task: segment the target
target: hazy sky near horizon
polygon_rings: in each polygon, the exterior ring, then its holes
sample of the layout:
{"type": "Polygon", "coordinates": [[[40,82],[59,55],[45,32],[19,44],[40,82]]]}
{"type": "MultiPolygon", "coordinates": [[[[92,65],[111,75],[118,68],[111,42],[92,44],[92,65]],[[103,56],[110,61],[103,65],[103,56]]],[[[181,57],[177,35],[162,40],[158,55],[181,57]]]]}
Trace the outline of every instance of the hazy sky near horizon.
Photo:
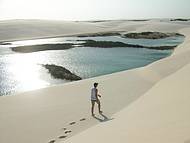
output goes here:
{"type": "Polygon", "coordinates": [[[109,19],[129,19],[164,18],[190,18],[190,0],[0,0],[0,19],[49,19],[72,20],[88,20],[109,19]]]}

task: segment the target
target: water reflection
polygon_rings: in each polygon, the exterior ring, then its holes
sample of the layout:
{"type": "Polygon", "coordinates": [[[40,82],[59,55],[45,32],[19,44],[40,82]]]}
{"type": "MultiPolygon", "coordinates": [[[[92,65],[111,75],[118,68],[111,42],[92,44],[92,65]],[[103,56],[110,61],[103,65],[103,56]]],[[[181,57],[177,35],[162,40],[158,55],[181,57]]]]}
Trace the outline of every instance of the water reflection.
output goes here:
{"type": "Polygon", "coordinates": [[[27,54],[29,55],[24,55],[16,54],[18,55],[13,55],[15,56],[11,58],[9,62],[10,62],[11,66],[8,67],[8,71],[10,71],[11,76],[12,74],[13,80],[23,84],[19,87],[17,88],[22,88],[25,90],[29,90],[36,89],[40,87],[44,87],[48,85],[49,85],[49,83],[41,79],[41,74],[40,69],[41,69],[40,65],[35,65],[36,61],[38,61],[38,58],[33,56],[34,55],[27,54]]]}

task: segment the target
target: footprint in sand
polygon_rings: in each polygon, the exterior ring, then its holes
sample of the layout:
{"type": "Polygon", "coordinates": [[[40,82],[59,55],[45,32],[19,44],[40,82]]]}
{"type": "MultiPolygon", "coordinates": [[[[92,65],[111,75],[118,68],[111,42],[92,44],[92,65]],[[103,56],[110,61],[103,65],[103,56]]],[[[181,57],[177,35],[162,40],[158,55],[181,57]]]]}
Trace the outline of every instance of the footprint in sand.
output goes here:
{"type": "Polygon", "coordinates": [[[65,134],[73,132],[69,130],[70,131],[65,131],[65,134]]]}
{"type": "MultiPolygon", "coordinates": [[[[73,132],[71,130],[67,130],[67,128],[63,127],[65,128],[61,128],[66,132],[63,133],[67,134],[73,132]]],[[[68,137],[66,135],[62,135],[62,136],[57,137],[60,139],[62,139],[68,137]]],[[[54,140],[52,140],[47,143],[55,143],[57,141],[54,140]]],[[[73,122],[69,123],[69,125],[73,125],[77,123],[76,122],[73,122]]],[[[87,119],[85,118],[81,118],[80,121],[85,121],[87,119]]]]}
{"type": "Polygon", "coordinates": [[[68,137],[64,135],[63,136],[59,136],[59,139],[62,139],[68,137]]]}
{"type": "Polygon", "coordinates": [[[82,119],[79,120],[82,121],[86,120],[86,118],[82,118],[82,119]]]}
{"type": "Polygon", "coordinates": [[[69,123],[69,125],[72,125],[76,123],[77,122],[73,122],[69,123]]]}
{"type": "Polygon", "coordinates": [[[47,143],[55,143],[55,140],[52,140],[47,143]]]}
{"type": "Polygon", "coordinates": [[[62,130],[66,130],[68,128],[62,128],[62,130]]]}

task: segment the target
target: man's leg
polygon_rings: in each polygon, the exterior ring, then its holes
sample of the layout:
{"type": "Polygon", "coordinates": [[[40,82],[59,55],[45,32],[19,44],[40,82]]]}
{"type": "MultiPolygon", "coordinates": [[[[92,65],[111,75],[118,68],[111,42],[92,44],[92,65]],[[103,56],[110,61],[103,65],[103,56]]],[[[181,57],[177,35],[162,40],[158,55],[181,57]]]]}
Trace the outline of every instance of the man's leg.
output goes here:
{"type": "Polygon", "coordinates": [[[102,113],[101,108],[101,104],[99,98],[97,101],[99,113],[102,113]]]}
{"type": "Polygon", "coordinates": [[[94,115],[94,107],[95,101],[91,100],[92,105],[91,109],[91,113],[93,117],[94,115]]]}

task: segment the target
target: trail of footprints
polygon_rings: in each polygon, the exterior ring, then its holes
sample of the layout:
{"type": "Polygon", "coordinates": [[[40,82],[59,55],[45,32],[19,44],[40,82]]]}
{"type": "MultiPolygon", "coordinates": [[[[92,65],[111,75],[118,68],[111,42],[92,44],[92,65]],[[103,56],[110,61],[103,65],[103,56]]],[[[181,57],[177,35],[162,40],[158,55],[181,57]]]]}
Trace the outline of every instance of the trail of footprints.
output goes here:
{"type": "MultiPolygon", "coordinates": [[[[69,130],[65,127],[61,129],[64,131],[64,135],[59,136],[58,139],[65,139],[69,134],[70,133],[73,131],[69,130]]],[[[51,140],[47,143],[55,143],[56,141],[54,138],[53,140],[51,140]]],[[[71,126],[75,124],[77,123],[73,121],[74,122],[69,123],[70,127],[71,126]]],[[[86,118],[81,118],[79,121],[81,122],[86,120],[86,118]]]]}

